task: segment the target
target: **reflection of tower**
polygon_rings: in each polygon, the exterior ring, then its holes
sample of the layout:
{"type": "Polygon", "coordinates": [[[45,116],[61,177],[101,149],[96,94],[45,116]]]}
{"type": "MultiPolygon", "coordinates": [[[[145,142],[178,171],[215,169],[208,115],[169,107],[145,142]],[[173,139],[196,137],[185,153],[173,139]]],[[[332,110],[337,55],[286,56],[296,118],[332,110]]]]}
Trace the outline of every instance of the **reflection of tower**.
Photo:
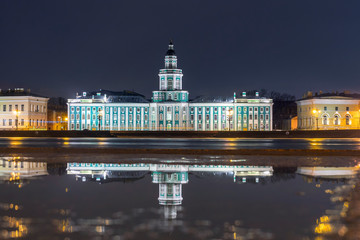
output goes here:
{"type": "Polygon", "coordinates": [[[175,219],[177,214],[178,206],[182,204],[182,184],[188,183],[188,171],[178,172],[161,172],[157,171],[152,174],[153,179],[153,183],[159,183],[159,204],[164,206],[164,215],[166,219],[175,219]]]}

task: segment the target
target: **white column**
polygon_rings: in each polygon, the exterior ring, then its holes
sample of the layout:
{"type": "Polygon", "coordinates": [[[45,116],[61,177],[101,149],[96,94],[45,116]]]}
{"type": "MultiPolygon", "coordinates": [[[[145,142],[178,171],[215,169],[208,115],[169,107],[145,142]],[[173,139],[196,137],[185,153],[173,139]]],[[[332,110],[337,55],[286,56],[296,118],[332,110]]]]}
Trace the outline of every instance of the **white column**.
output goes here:
{"type": "Polygon", "coordinates": [[[128,127],[128,107],[125,107],[125,130],[128,131],[129,130],[128,127]]]}
{"type": "Polygon", "coordinates": [[[140,126],[141,130],[144,130],[144,107],[141,107],[140,115],[141,113],[140,118],[140,126]]]}
{"type": "Polygon", "coordinates": [[[197,107],[194,107],[194,131],[197,131],[198,129],[198,123],[197,118],[198,120],[197,115],[197,107]]]}
{"type": "Polygon", "coordinates": [[[110,126],[110,130],[113,130],[113,109],[114,108],[110,107],[110,112],[109,110],[110,118],[109,116],[110,126]]]}

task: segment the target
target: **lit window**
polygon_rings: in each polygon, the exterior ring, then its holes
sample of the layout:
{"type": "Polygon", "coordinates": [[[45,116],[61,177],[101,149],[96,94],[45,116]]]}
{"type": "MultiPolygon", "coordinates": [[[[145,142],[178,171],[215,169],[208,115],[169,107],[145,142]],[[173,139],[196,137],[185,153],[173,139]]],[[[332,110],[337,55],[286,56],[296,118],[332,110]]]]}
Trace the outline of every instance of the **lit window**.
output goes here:
{"type": "Polygon", "coordinates": [[[350,116],[348,115],[346,115],[346,125],[351,125],[350,116]]]}

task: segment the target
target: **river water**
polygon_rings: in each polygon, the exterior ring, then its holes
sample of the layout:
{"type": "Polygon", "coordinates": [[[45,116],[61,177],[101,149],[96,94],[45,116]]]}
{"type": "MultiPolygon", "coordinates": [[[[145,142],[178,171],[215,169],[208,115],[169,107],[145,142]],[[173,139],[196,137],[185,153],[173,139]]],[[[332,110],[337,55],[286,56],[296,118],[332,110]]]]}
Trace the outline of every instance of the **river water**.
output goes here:
{"type": "Polygon", "coordinates": [[[162,149],[248,149],[339,149],[360,150],[360,139],[320,139],[316,138],[302,139],[256,139],[222,138],[209,138],[205,139],[187,138],[32,138],[12,137],[10,138],[0,138],[0,147],[67,147],[76,148],[80,147],[93,148],[130,148],[137,149],[141,148],[162,149]]]}
{"type": "Polygon", "coordinates": [[[349,180],[357,168],[325,168],[317,167],[277,168],[270,166],[259,166],[197,165],[193,163],[185,165],[175,164],[149,164],[141,162],[125,163],[83,163],[71,162],[67,163],[41,162],[9,156],[0,159],[0,239],[125,239],[313,239],[317,233],[328,231],[331,226],[321,224],[322,220],[326,219],[329,209],[334,209],[337,205],[331,200],[336,190],[348,185],[349,180]]]}

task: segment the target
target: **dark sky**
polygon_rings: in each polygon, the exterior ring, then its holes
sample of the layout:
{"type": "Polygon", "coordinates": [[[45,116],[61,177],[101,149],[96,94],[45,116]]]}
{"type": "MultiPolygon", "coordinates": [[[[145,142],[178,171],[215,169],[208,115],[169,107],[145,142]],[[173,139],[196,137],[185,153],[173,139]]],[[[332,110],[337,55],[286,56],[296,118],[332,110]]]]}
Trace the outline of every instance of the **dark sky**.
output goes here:
{"type": "Polygon", "coordinates": [[[240,92],[247,89],[259,89],[263,88],[293,94],[299,97],[307,90],[339,91],[344,90],[360,91],[360,1],[305,0],[253,1],[232,0],[222,1],[200,1],[196,0],[184,1],[135,1],[94,1],[90,0],[76,1],[35,0],[29,1],[1,0],[0,8],[0,89],[19,87],[30,88],[35,92],[48,96],[74,97],[76,92],[101,89],[118,90],[134,90],[150,98],[152,90],[158,89],[158,70],[163,67],[163,60],[169,40],[173,39],[180,66],[183,70],[183,88],[189,90],[191,98],[200,95],[232,95],[234,91],[240,92]]]}

